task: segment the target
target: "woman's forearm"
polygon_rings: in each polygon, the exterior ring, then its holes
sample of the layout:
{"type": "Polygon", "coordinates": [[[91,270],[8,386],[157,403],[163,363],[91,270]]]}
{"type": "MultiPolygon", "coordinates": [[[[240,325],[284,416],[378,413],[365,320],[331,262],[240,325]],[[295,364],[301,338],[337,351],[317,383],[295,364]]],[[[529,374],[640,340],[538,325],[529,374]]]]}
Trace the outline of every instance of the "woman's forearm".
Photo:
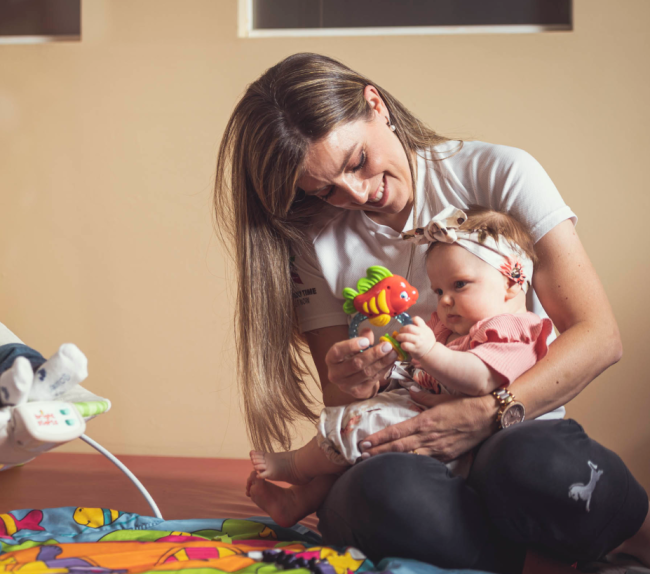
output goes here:
{"type": "Polygon", "coordinates": [[[534,418],[551,411],[567,403],[580,393],[593,379],[622,357],[622,344],[616,323],[584,321],[572,326],[557,338],[550,346],[547,356],[514,382],[509,388],[525,406],[528,418],[534,418]]]}
{"type": "Polygon", "coordinates": [[[597,376],[621,358],[622,346],[617,323],[602,285],[570,221],[565,221],[544,236],[535,246],[539,260],[533,279],[533,285],[541,303],[561,334],[550,346],[547,356],[512,384],[512,391],[526,406],[528,419],[537,417],[569,402],[597,376]]]}
{"type": "MultiPolygon", "coordinates": [[[[531,420],[566,404],[576,396],[597,376],[621,358],[622,352],[621,340],[616,323],[612,322],[581,322],[569,328],[550,345],[547,356],[510,384],[509,389],[526,408],[526,420],[531,420]]],[[[498,430],[496,418],[500,403],[490,394],[470,399],[471,403],[464,407],[473,421],[473,431],[484,439],[498,430]]]]}

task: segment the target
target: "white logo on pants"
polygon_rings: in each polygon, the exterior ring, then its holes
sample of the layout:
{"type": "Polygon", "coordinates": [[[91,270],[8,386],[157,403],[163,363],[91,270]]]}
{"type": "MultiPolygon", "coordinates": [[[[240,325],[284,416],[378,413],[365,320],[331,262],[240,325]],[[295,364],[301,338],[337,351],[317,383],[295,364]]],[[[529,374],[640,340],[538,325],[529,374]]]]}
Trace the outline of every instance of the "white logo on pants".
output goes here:
{"type": "Polygon", "coordinates": [[[590,502],[592,494],[600,477],[604,472],[601,470],[597,470],[598,466],[588,460],[588,464],[591,469],[591,474],[589,482],[586,485],[582,483],[577,483],[570,485],[568,493],[569,497],[577,501],[582,500],[586,500],[586,511],[589,512],[590,508],[590,502]]]}

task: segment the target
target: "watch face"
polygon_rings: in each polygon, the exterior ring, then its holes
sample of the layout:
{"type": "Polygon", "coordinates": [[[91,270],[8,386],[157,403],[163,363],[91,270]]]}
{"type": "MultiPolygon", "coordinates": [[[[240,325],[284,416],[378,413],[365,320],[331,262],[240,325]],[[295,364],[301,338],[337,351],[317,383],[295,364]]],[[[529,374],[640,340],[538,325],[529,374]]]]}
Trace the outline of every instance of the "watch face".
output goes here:
{"type": "Polygon", "coordinates": [[[525,416],[525,409],[523,404],[518,402],[514,402],[507,406],[502,415],[501,420],[501,424],[502,428],[508,428],[508,427],[523,421],[525,416]]]}

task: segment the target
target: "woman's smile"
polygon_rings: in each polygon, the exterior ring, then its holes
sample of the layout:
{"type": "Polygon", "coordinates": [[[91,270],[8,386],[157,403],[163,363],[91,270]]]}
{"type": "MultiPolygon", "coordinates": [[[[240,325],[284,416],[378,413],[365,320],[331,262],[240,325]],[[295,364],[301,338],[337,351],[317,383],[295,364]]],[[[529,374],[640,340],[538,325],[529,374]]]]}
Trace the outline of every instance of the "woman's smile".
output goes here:
{"type": "Polygon", "coordinates": [[[369,91],[369,102],[372,108],[369,118],[345,123],[335,128],[323,138],[310,144],[302,168],[302,174],[296,183],[306,194],[316,196],[336,207],[352,210],[363,210],[374,221],[401,231],[412,207],[412,181],[408,158],[400,140],[387,125],[387,113],[380,100],[374,97],[374,88],[369,91]]]}
{"type": "Polygon", "coordinates": [[[374,195],[368,198],[367,202],[373,204],[379,208],[381,202],[384,197],[387,197],[386,188],[386,177],[384,173],[379,187],[376,191],[374,195]]]}

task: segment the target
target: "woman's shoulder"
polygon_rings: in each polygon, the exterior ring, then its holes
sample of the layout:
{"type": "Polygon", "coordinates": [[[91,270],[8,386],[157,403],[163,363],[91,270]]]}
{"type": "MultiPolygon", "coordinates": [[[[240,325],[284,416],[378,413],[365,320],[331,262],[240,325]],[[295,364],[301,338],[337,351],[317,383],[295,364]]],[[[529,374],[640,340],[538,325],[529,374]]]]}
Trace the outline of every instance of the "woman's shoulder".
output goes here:
{"type": "MultiPolygon", "coordinates": [[[[540,182],[548,179],[542,167],[532,155],[525,151],[515,147],[478,141],[464,141],[462,142],[445,142],[426,152],[428,174],[434,187],[436,181],[456,192],[469,203],[494,205],[493,193],[499,197],[507,195],[520,184],[527,186],[536,181],[535,187],[539,187],[540,182]]],[[[499,209],[505,210],[507,206],[499,205],[499,209]]],[[[550,187],[555,189],[549,179],[550,187]]]]}
{"type": "MultiPolygon", "coordinates": [[[[542,236],[559,223],[569,218],[576,220],[575,215],[565,203],[553,182],[539,162],[529,153],[519,148],[477,141],[466,141],[460,150],[439,161],[430,156],[423,180],[426,192],[434,198],[445,198],[434,206],[439,210],[449,203],[461,207],[477,204],[508,212],[528,227],[535,241],[539,240],[542,236]]],[[[439,149],[448,151],[449,147],[439,149]]]]}
{"type": "Polygon", "coordinates": [[[524,150],[516,147],[474,140],[455,140],[442,143],[430,149],[428,156],[433,160],[445,160],[445,163],[474,163],[484,167],[496,164],[513,166],[519,164],[538,163],[531,154],[524,150]]]}

